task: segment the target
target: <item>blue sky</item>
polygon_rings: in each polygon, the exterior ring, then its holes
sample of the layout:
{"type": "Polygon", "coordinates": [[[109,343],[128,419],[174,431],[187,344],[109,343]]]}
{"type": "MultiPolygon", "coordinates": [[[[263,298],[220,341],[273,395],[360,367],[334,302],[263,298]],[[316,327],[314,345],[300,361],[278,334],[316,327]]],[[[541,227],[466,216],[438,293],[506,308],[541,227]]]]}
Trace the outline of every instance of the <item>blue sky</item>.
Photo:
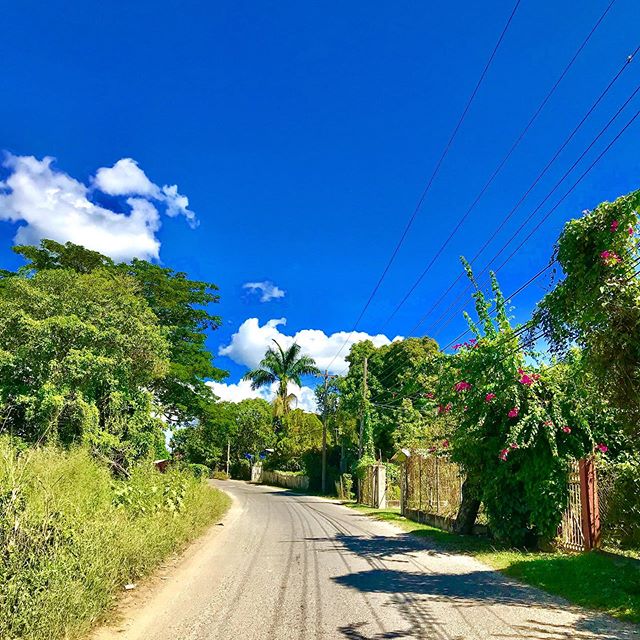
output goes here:
{"type": "MultiPolygon", "coordinates": [[[[89,237],[107,252],[142,252],[154,242],[162,263],[219,285],[224,326],[209,339],[212,351],[228,347],[217,363],[231,371],[234,384],[266,340],[277,334],[298,335],[311,352],[325,358],[341,340],[333,334],[350,330],[404,227],[514,3],[503,0],[480,3],[465,1],[460,3],[316,2],[161,2],[112,3],[82,2],[15,2],[3,8],[4,33],[1,43],[0,147],[15,157],[56,158],[37,187],[45,198],[49,179],[62,191],[87,185],[87,200],[118,215],[108,222],[113,241],[99,224],[64,216],[53,206],[44,220],[27,220],[25,209],[42,200],[0,201],[0,266],[17,264],[9,249],[20,227],[24,238],[55,232],[59,239],[89,237]],[[158,222],[146,208],[146,248],[126,235],[141,232],[129,219],[131,191],[97,188],[96,172],[130,157],[148,179],[146,202],[160,213],[158,222]],[[262,292],[243,287],[244,283],[272,282],[284,295],[264,302],[262,292]],[[176,185],[199,223],[190,226],[183,201],[162,192],[163,185],[176,185]]],[[[458,255],[472,256],[518,199],[637,44],[640,13],[635,0],[618,0],[507,165],[415,293],[387,325],[387,317],[459,219],[609,2],[588,0],[582,3],[523,0],[494,62],[407,239],[359,328],[370,335],[404,336],[460,271],[458,255]]],[[[504,291],[514,290],[547,262],[563,222],[589,207],[638,187],[640,120],[636,122],[499,275],[504,291]]],[[[640,57],[632,63],[483,258],[490,258],[550,189],[640,81],[640,57]]],[[[542,279],[515,299],[517,320],[525,320],[549,281],[542,279]]],[[[636,98],[585,161],[595,157],[640,105],[636,98]]],[[[466,327],[459,314],[435,336],[444,345],[466,327]]],[[[572,182],[571,178],[538,214],[543,215],[572,182]]],[[[18,171],[16,163],[3,169],[4,180],[18,171]]]]}

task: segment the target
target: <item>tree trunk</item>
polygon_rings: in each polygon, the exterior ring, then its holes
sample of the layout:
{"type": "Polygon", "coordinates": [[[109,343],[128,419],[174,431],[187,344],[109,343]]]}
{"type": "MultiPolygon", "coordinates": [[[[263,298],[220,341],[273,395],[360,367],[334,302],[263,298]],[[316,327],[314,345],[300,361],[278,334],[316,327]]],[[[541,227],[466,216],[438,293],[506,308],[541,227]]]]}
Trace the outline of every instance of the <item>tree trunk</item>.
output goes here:
{"type": "Polygon", "coordinates": [[[475,523],[480,506],[479,493],[477,480],[467,477],[462,486],[462,497],[459,509],[453,528],[454,532],[458,534],[471,534],[475,523]]]}

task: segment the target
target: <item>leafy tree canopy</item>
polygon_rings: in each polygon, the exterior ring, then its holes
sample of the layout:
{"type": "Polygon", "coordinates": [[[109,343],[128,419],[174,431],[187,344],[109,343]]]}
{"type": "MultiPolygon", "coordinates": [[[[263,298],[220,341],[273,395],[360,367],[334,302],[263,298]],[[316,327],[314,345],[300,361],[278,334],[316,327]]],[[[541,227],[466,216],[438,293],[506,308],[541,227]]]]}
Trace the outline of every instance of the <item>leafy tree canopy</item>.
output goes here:
{"type": "Polygon", "coordinates": [[[99,269],[115,278],[124,275],[136,282],[136,292],[143,297],[158,320],[168,344],[168,366],[164,375],[155,379],[150,387],[165,420],[172,425],[182,424],[204,416],[215,398],[206,380],[221,380],[227,373],[212,365],[212,357],[206,346],[206,331],[216,329],[220,324],[219,317],[210,313],[208,307],[219,300],[216,285],[189,279],[186,274],[144,261],[135,259],[130,263],[115,264],[110,258],[72,243],[61,244],[51,240],[42,240],[40,247],[18,246],[13,249],[28,262],[20,271],[25,275],[49,270],[66,269],[85,275],[99,269]]]}
{"type": "Polygon", "coordinates": [[[163,449],[161,422],[152,415],[152,399],[148,390],[167,373],[169,346],[156,317],[138,293],[138,286],[134,279],[123,273],[113,273],[103,268],[82,272],[60,269],[37,271],[32,277],[14,276],[3,279],[0,289],[0,398],[2,405],[2,429],[31,441],[53,440],[64,443],[85,442],[119,463],[163,449]]]}

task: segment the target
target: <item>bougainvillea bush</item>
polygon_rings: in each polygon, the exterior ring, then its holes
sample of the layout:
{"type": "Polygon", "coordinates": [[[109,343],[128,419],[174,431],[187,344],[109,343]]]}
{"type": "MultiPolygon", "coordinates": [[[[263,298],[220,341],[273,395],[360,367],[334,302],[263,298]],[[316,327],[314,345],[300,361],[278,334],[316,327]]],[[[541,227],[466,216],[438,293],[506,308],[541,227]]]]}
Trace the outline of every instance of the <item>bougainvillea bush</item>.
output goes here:
{"type": "Polygon", "coordinates": [[[469,500],[475,505],[470,511],[464,503],[461,512],[473,521],[480,503],[484,506],[492,533],[498,539],[516,545],[531,544],[541,538],[550,539],[555,536],[566,500],[567,460],[578,458],[598,445],[599,435],[592,425],[604,423],[591,415],[590,403],[584,403],[579,390],[572,388],[582,362],[578,353],[559,365],[539,365],[518,331],[511,328],[505,301],[495,279],[492,275],[493,306],[479,289],[474,293],[478,322],[468,319],[473,338],[460,346],[441,373],[436,400],[436,413],[450,413],[454,425],[447,442],[452,459],[461,465],[467,476],[463,500],[469,500]]]}

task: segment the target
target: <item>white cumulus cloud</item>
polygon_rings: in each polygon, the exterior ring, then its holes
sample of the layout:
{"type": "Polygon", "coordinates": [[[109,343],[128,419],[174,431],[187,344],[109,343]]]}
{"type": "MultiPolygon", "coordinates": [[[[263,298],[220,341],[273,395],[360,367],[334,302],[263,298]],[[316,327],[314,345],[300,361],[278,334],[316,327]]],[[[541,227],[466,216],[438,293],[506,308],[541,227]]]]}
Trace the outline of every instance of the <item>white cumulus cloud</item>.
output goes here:
{"type": "Polygon", "coordinates": [[[251,292],[261,292],[260,302],[268,302],[273,299],[283,298],[286,292],[270,281],[263,281],[261,282],[250,282],[243,284],[243,288],[248,290],[251,292]]]}
{"type": "Polygon", "coordinates": [[[103,253],[117,260],[128,260],[132,258],[158,259],[160,243],[156,236],[161,224],[161,217],[157,205],[162,204],[168,216],[183,215],[193,226],[196,217],[188,208],[188,200],[178,193],[176,185],[160,187],[152,183],[132,159],[126,158],[118,161],[112,168],[99,168],[90,186],[52,167],[54,159],[48,156],[40,160],[32,156],[18,156],[7,154],[2,164],[8,174],[5,180],[0,182],[0,220],[21,224],[15,234],[15,242],[22,244],[38,244],[41,239],[47,238],[62,242],[69,241],[103,253]],[[110,196],[122,196],[128,208],[126,212],[115,211],[93,201],[92,192],[96,189],[110,196]]]}
{"type": "Polygon", "coordinates": [[[393,341],[383,334],[371,335],[364,332],[355,332],[341,331],[328,335],[319,329],[304,329],[292,335],[287,335],[281,332],[279,327],[286,325],[286,318],[272,319],[261,326],[257,318],[247,318],[233,335],[229,344],[220,347],[219,354],[230,358],[235,362],[255,369],[274,339],[285,349],[295,342],[302,347],[302,352],[312,357],[320,369],[328,369],[332,373],[339,373],[348,366],[345,359],[352,345],[365,340],[371,340],[376,347],[389,344],[393,341]],[[343,345],[342,351],[335,357],[343,345]]]}
{"type": "Polygon", "coordinates": [[[136,161],[131,158],[122,158],[109,168],[99,168],[93,180],[93,185],[102,192],[112,196],[135,195],[147,197],[165,203],[167,215],[174,217],[178,215],[183,215],[193,225],[196,221],[194,213],[188,209],[189,202],[187,197],[178,193],[177,185],[166,185],[162,187],[150,181],[136,161]]]}
{"type": "MultiPolygon", "coordinates": [[[[224,401],[235,402],[250,398],[262,398],[270,402],[272,401],[276,394],[278,386],[277,382],[267,387],[257,390],[253,390],[249,381],[241,380],[237,383],[208,382],[215,395],[224,401]]],[[[299,408],[309,412],[316,412],[316,404],[315,393],[313,389],[307,386],[299,386],[293,383],[289,383],[288,387],[289,393],[295,395],[296,399],[292,404],[292,408],[299,408]]]]}

